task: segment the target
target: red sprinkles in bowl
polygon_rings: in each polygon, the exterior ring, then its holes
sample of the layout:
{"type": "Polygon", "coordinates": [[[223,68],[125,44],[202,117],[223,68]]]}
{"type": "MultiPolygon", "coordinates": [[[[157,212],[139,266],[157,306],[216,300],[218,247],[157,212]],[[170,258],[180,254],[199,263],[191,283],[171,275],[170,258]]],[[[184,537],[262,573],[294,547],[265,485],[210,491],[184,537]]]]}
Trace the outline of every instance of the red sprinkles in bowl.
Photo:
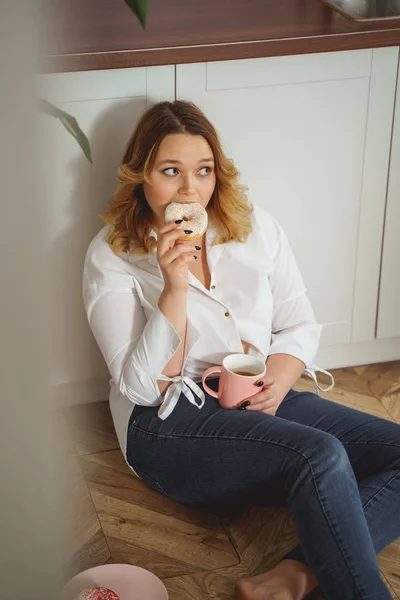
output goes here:
{"type": "Polygon", "coordinates": [[[111,590],[105,587],[94,587],[84,590],[77,596],[76,600],[119,600],[119,596],[111,590]]]}

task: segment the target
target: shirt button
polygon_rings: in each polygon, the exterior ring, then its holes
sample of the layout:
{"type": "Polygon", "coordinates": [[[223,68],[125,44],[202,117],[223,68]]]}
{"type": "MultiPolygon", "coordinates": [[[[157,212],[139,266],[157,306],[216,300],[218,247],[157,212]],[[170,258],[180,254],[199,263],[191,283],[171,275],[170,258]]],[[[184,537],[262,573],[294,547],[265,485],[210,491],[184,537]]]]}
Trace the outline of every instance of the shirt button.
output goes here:
{"type": "Polygon", "coordinates": [[[215,289],[215,285],[212,285],[211,288],[213,291],[215,289]]]}
{"type": "Polygon", "coordinates": [[[229,312],[225,312],[225,317],[229,317],[230,315],[230,313],[229,312]]]}

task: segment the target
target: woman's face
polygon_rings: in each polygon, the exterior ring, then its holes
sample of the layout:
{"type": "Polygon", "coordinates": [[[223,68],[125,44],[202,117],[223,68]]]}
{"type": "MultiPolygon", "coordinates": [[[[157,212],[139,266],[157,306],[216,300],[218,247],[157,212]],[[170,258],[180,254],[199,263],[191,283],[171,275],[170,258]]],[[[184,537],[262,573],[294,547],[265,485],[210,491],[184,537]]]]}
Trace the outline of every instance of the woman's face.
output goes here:
{"type": "Polygon", "coordinates": [[[154,216],[153,221],[156,228],[160,228],[165,224],[164,215],[165,208],[172,202],[185,203],[197,202],[205,208],[208,204],[214,191],[216,180],[213,152],[203,136],[186,134],[170,134],[164,138],[160,145],[153,168],[148,176],[150,182],[144,182],[143,187],[146,199],[152,210],[154,216]]]}

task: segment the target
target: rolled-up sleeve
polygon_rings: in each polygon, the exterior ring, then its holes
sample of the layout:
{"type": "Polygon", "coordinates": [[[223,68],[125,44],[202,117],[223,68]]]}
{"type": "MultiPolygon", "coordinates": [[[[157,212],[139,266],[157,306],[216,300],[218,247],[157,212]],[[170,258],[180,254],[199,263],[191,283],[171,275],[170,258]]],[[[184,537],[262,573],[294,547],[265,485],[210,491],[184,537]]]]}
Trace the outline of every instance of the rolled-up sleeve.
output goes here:
{"type": "Polygon", "coordinates": [[[316,321],[303,279],[287,238],[281,226],[275,221],[277,237],[274,252],[274,269],[270,276],[270,283],[273,299],[273,309],[271,341],[269,354],[283,353],[292,355],[301,360],[307,367],[311,367],[317,351],[322,328],[316,321]]]}
{"type": "Polygon", "coordinates": [[[127,397],[134,403],[144,405],[158,405],[162,400],[157,382],[166,366],[182,342],[176,330],[156,306],[148,320],[146,318],[134,285],[110,289],[97,284],[85,284],[84,289],[84,302],[90,327],[105,360],[113,381],[123,395],[127,397]]]}

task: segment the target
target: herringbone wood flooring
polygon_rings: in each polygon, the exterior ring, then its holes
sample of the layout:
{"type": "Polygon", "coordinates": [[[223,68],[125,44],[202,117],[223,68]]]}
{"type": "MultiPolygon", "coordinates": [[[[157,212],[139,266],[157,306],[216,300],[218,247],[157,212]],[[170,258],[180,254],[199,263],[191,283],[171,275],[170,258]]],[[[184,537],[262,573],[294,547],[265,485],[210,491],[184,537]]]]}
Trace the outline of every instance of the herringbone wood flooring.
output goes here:
{"type": "MultiPolygon", "coordinates": [[[[177,504],[150,489],[129,470],[118,447],[107,402],[71,407],[64,411],[71,444],[69,465],[73,487],[70,518],[71,534],[69,553],[71,557],[66,569],[66,578],[90,567],[111,562],[136,564],[150,570],[163,580],[169,592],[170,600],[232,599],[235,580],[241,577],[258,574],[273,567],[287,551],[298,543],[289,511],[284,508],[254,508],[232,518],[215,516],[177,504]]],[[[400,423],[400,361],[335,370],[336,388],[322,395],[336,402],[400,423]]],[[[400,600],[400,538],[383,551],[378,558],[384,579],[394,598],[400,600]]],[[[296,384],[295,389],[314,391],[313,382],[305,377],[296,384]]]]}

